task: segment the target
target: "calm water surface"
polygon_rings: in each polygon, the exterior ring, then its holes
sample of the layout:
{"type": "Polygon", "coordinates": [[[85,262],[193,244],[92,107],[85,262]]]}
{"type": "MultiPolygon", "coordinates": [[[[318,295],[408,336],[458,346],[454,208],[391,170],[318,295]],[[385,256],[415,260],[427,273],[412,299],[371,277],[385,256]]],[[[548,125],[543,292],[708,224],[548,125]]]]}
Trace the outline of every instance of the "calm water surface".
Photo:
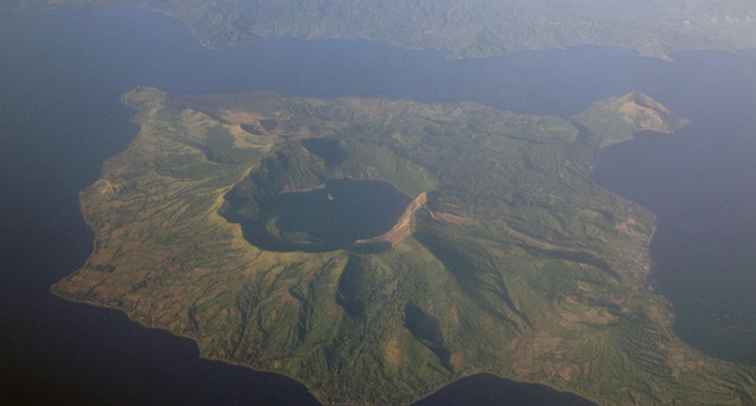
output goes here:
{"type": "Polygon", "coordinates": [[[263,221],[252,223],[241,223],[246,238],[253,244],[263,249],[275,251],[292,251],[323,252],[351,248],[356,241],[379,236],[388,231],[396,224],[411,200],[389,183],[380,181],[339,179],[329,181],[320,187],[312,190],[282,193],[273,201],[261,207],[263,221]],[[272,221],[280,236],[276,237],[268,231],[272,221]]]}
{"type": "MultiPolygon", "coordinates": [[[[404,51],[368,43],[341,41],[316,42],[264,41],[248,49],[209,51],[197,46],[183,27],[164,17],[130,9],[113,8],[96,11],[68,11],[39,16],[0,16],[0,89],[0,209],[3,215],[0,237],[0,349],[12,390],[32,401],[54,398],[83,403],[115,404],[156,403],[217,404],[316,403],[303,386],[285,378],[199,359],[192,342],[136,326],[119,313],[64,302],[49,295],[48,286],[77,268],[89,253],[92,236],[79,215],[78,191],[96,179],[103,161],[126,146],[136,132],[118,101],[119,94],[137,85],[154,85],[181,94],[268,89],[295,96],[379,96],[436,101],[474,100],[517,111],[570,114],[585,108],[593,100],[635,89],[644,90],[695,121],[678,137],[639,140],[609,149],[601,155],[595,176],[611,189],[646,205],[659,215],[660,227],[654,246],[656,284],[672,301],[678,314],[677,330],[686,340],[717,356],[756,361],[756,299],[750,293],[756,286],[756,216],[753,211],[756,140],[754,57],[698,53],[681,55],[674,64],[645,59],[627,51],[593,48],[516,53],[504,58],[454,62],[435,52],[404,51]]],[[[465,404],[485,396],[500,404],[535,405],[586,401],[540,387],[482,376],[450,386],[424,404],[465,404]]]]}

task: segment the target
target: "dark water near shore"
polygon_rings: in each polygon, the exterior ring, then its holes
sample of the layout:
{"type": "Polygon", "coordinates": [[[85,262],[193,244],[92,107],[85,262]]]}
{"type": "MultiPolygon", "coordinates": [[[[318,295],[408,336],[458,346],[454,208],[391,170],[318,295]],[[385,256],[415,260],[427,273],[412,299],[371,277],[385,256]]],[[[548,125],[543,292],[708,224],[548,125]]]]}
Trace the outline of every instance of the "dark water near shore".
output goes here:
{"type": "MultiPolygon", "coordinates": [[[[0,16],[0,89],[0,211],[3,215],[0,235],[0,352],[11,391],[30,400],[110,404],[315,404],[303,386],[286,378],[199,359],[194,343],[132,324],[120,313],[64,302],[48,294],[49,285],[78,268],[89,252],[92,236],[79,215],[78,191],[96,179],[101,163],[128,144],[136,129],[129,125],[129,113],[117,102],[120,94],[137,85],[154,85],[181,94],[268,89],[295,96],[387,96],[439,101],[474,100],[518,111],[569,114],[585,108],[596,99],[638,88],[692,119],[694,124],[676,137],[638,140],[606,150],[597,167],[597,179],[609,188],[646,205],[659,215],[660,226],[653,248],[658,288],[673,301],[678,316],[677,331],[687,340],[710,353],[731,359],[756,361],[756,297],[752,293],[756,287],[756,122],[756,56],[697,53],[682,54],[674,64],[641,58],[628,51],[592,48],[518,53],[502,58],[451,63],[435,52],[404,51],[373,44],[343,41],[314,42],[264,41],[249,49],[210,51],[197,47],[184,28],[164,17],[124,8],[57,13],[40,16],[0,16]]],[[[484,393],[497,404],[559,404],[575,401],[575,396],[480,376],[451,386],[428,400],[442,404],[471,404],[484,393]]]]}
{"type": "Polygon", "coordinates": [[[654,94],[672,108],[690,118],[693,124],[672,137],[640,137],[629,143],[612,147],[602,153],[596,168],[596,178],[603,185],[651,209],[658,217],[658,229],[652,244],[654,267],[653,284],[675,305],[677,334],[688,342],[712,355],[729,360],[756,364],[756,232],[756,63],[751,55],[738,58],[720,55],[712,58],[681,58],[680,63],[691,64],[693,73],[680,87],[661,88],[654,94]]]}

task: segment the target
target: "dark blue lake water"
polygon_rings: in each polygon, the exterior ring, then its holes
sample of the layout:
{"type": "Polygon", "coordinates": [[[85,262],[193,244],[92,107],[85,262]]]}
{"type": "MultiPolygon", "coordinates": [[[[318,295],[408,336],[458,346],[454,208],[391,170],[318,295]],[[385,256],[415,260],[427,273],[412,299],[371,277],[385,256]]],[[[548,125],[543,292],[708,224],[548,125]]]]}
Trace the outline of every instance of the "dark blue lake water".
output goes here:
{"type": "MultiPolygon", "coordinates": [[[[118,95],[137,85],[153,85],[181,94],[267,89],[291,95],[318,96],[378,96],[439,101],[474,100],[517,111],[569,114],[587,107],[593,100],[635,89],[645,91],[693,120],[693,125],[675,138],[641,139],[609,149],[601,155],[596,174],[602,184],[649,207],[659,215],[660,227],[653,247],[656,286],[673,301],[678,317],[676,329],[686,340],[712,354],[731,359],[756,362],[756,299],[751,293],[756,286],[756,160],[752,159],[756,150],[756,56],[749,54],[685,53],[673,64],[642,58],[629,51],[593,48],[515,53],[507,57],[455,62],[436,52],[404,51],[366,42],[263,41],[249,48],[211,51],[199,47],[182,26],[165,17],[131,9],[111,8],[48,13],[41,16],[0,16],[0,213],[0,353],[10,391],[29,400],[87,404],[315,404],[305,388],[290,379],[199,359],[194,343],[135,325],[119,313],[63,302],[47,293],[51,283],[75,270],[88,255],[92,238],[79,213],[78,192],[97,178],[102,162],[127,145],[135,133],[118,95]]],[[[481,376],[452,385],[427,400],[423,404],[467,404],[481,402],[519,405],[588,404],[578,398],[541,387],[481,376]]]]}
{"type": "Polygon", "coordinates": [[[253,223],[241,223],[245,236],[252,244],[265,250],[278,251],[293,251],[320,252],[351,248],[356,241],[379,236],[389,231],[397,222],[411,200],[389,183],[376,181],[341,179],[328,181],[321,187],[313,190],[283,193],[262,207],[262,219],[253,223]],[[269,229],[272,225],[277,230],[274,236],[269,229]]]}

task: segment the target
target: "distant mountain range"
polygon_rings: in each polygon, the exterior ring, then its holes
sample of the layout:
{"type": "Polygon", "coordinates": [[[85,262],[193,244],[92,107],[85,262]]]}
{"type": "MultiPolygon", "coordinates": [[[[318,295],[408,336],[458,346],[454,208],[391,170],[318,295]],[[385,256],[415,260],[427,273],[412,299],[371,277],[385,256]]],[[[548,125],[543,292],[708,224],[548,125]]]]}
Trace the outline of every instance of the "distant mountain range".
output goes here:
{"type": "Polygon", "coordinates": [[[318,39],[356,39],[375,40],[407,48],[424,48],[449,50],[454,57],[477,57],[501,54],[509,50],[573,47],[586,45],[631,48],[645,55],[666,58],[675,50],[690,49],[733,50],[756,47],[756,2],[749,0],[565,0],[283,0],[272,1],[251,0],[11,0],[0,8],[25,8],[45,6],[103,4],[137,4],[164,12],[184,22],[204,45],[215,47],[237,44],[262,37],[318,39]]]}

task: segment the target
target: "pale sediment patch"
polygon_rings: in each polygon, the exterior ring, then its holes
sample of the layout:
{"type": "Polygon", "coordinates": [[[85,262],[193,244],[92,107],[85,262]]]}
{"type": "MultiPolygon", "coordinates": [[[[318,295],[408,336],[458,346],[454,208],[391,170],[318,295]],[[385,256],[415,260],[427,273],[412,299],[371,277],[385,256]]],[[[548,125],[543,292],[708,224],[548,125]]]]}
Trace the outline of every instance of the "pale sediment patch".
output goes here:
{"type": "Polygon", "coordinates": [[[373,238],[355,241],[355,245],[359,245],[381,242],[389,242],[392,246],[397,244],[411,234],[413,221],[415,212],[426,205],[428,201],[428,196],[426,192],[423,192],[416,197],[408,206],[400,218],[396,225],[387,232],[379,236],[373,238]]]}

